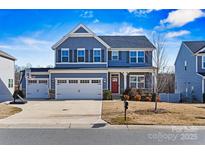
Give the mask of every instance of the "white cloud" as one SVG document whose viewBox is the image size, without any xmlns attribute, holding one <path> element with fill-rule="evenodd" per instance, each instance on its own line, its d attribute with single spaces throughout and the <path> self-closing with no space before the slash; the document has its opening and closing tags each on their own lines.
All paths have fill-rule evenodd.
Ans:
<svg viewBox="0 0 205 154">
<path fill-rule="evenodd" d="M 16 41 L 19 41 L 26 45 L 31 46 L 33 46 L 46 45 L 51 43 L 49 41 L 37 39 L 29 37 L 18 37 L 13 39 Z"/>
<path fill-rule="evenodd" d="M 175 27 L 180 27 L 185 25 L 191 22 L 192 22 L 198 18 L 203 17 L 205 16 L 205 13 L 203 11 L 199 10 L 175 10 L 177 11 L 173 11 L 169 13 L 167 18 L 160 21 L 161 28 L 162 27 L 172 28 Z"/>
<path fill-rule="evenodd" d="M 158 10 L 156 9 L 128 9 L 128 12 L 135 15 L 135 16 L 139 16 L 140 17 L 145 16 L 152 12 Z"/>
<path fill-rule="evenodd" d="M 167 38 L 173 38 L 181 36 L 190 34 L 190 31 L 185 30 L 181 30 L 179 31 L 169 32 L 164 36 Z"/>
<path fill-rule="evenodd" d="M 143 28 L 138 28 L 134 27 L 131 25 L 123 24 L 125 25 L 123 25 L 120 27 L 118 27 L 118 30 L 111 33 L 113 35 L 142 35 L 144 32 Z"/>
<path fill-rule="evenodd" d="M 11 46 L 3 44 L 0 44 L 0 50 L 3 49 L 11 49 Z"/>
<path fill-rule="evenodd" d="M 91 18 L 95 15 L 93 15 L 93 11 L 83 11 L 80 15 L 80 17 L 87 18 Z"/>
<path fill-rule="evenodd" d="M 95 23 L 99 23 L 99 21 L 100 20 L 96 19 L 92 22 Z"/>
</svg>

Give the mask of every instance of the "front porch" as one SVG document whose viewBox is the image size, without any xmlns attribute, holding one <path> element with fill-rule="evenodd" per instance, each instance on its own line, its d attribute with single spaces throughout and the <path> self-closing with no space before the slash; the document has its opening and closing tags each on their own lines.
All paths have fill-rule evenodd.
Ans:
<svg viewBox="0 0 205 154">
<path fill-rule="evenodd" d="M 142 89 L 147 91 L 152 92 L 154 91 L 154 86 L 155 72 L 154 74 L 155 69 L 152 68 L 148 69 L 135 69 L 137 68 L 129 69 L 124 69 L 121 68 L 117 69 L 109 69 L 108 72 L 108 89 L 112 92 L 113 96 L 119 96 L 123 93 L 125 89 L 130 88 Z"/>
</svg>

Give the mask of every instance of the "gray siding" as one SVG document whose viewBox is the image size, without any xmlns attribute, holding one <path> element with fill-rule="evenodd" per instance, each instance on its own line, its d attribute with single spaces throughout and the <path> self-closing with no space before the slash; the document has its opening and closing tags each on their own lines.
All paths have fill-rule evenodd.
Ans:
<svg viewBox="0 0 205 154">
<path fill-rule="evenodd" d="M 118 66 L 123 67 L 151 67 L 152 65 L 152 51 L 146 51 L 145 54 L 145 63 L 130 63 L 129 60 L 129 51 L 119 51 L 119 60 L 113 61 L 111 55 L 111 51 L 109 51 L 108 56 L 108 66 L 111 67 L 120 67 Z"/>
<path fill-rule="evenodd" d="M 3 81 L 0 79 L 0 88 L 1 86 L 0 93 L 0 103 L 6 101 L 11 101 L 13 99 L 12 95 L 13 95 L 9 90 L 7 87 L 7 85 L 5 85 Z"/>
<path fill-rule="evenodd" d="M 86 64 L 56 64 L 56 68 L 104 68 L 108 65 L 104 64 L 88 64 L 84 63 Z"/>
<path fill-rule="evenodd" d="M 77 48 L 85 48 L 86 51 L 85 56 L 86 54 L 85 58 L 86 62 L 92 62 L 93 60 L 93 48 L 101 48 L 101 53 L 102 51 L 101 58 L 101 62 L 106 62 L 107 56 L 106 52 L 107 50 L 105 46 L 103 45 L 97 40 L 93 37 L 71 37 L 73 38 L 69 38 L 60 45 L 56 50 L 56 63 L 61 62 L 61 48 L 69 48 L 70 51 L 69 52 L 70 57 L 69 62 L 77 62 Z M 56 67 L 69 67 L 73 68 L 74 67 L 79 68 L 83 67 L 84 63 L 83 65 L 67 64 L 56 64 Z M 84 67 L 106 67 L 106 65 L 87 65 Z"/>
<path fill-rule="evenodd" d="M 175 67 L 175 76 L 176 88 L 175 92 L 178 93 L 180 93 L 182 95 L 182 99 L 191 100 L 192 98 L 193 97 L 197 99 L 195 100 L 202 101 L 202 77 L 196 74 L 196 57 L 182 44 L 176 60 Z M 187 62 L 187 69 L 186 71 L 184 65 L 185 59 Z M 193 87 L 193 92 L 192 90 Z M 187 88 L 187 93 L 186 91 Z"/>
</svg>

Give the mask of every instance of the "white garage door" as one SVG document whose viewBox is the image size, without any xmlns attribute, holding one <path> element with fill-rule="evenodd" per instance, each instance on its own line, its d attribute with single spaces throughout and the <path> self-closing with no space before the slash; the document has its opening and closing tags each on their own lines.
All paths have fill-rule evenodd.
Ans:
<svg viewBox="0 0 205 154">
<path fill-rule="evenodd" d="M 70 79 L 56 79 L 56 99 L 102 99 L 102 79 L 98 79 L 94 78 L 95 79 L 88 78 L 72 79 L 68 78 Z"/>
<path fill-rule="evenodd" d="M 27 92 L 26 94 L 27 98 L 38 98 L 36 99 L 48 98 L 48 79 L 28 79 L 27 84 Z"/>
</svg>

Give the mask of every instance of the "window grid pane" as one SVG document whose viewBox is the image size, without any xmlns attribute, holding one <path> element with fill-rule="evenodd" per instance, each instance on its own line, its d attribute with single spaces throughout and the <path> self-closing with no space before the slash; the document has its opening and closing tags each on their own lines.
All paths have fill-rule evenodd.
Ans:
<svg viewBox="0 0 205 154">
<path fill-rule="evenodd" d="M 68 62 L 68 58 L 69 60 L 68 55 L 68 50 L 61 50 L 62 56 L 61 55 L 62 59 L 62 62 Z"/>
<path fill-rule="evenodd" d="M 118 60 L 119 58 L 119 52 L 117 51 L 112 51 L 112 60 Z"/>
<path fill-rule="evenodd" d="M 94 62 L 100 62 L 101 60 L 101 50 L 94 50 Z"/>
<path fill-rule="evenodd" d="M 85 55 L 85 50 L 78 50 L 78 62 L 85 62 L 85 57 L 84 59 Z"/>
</svg>

